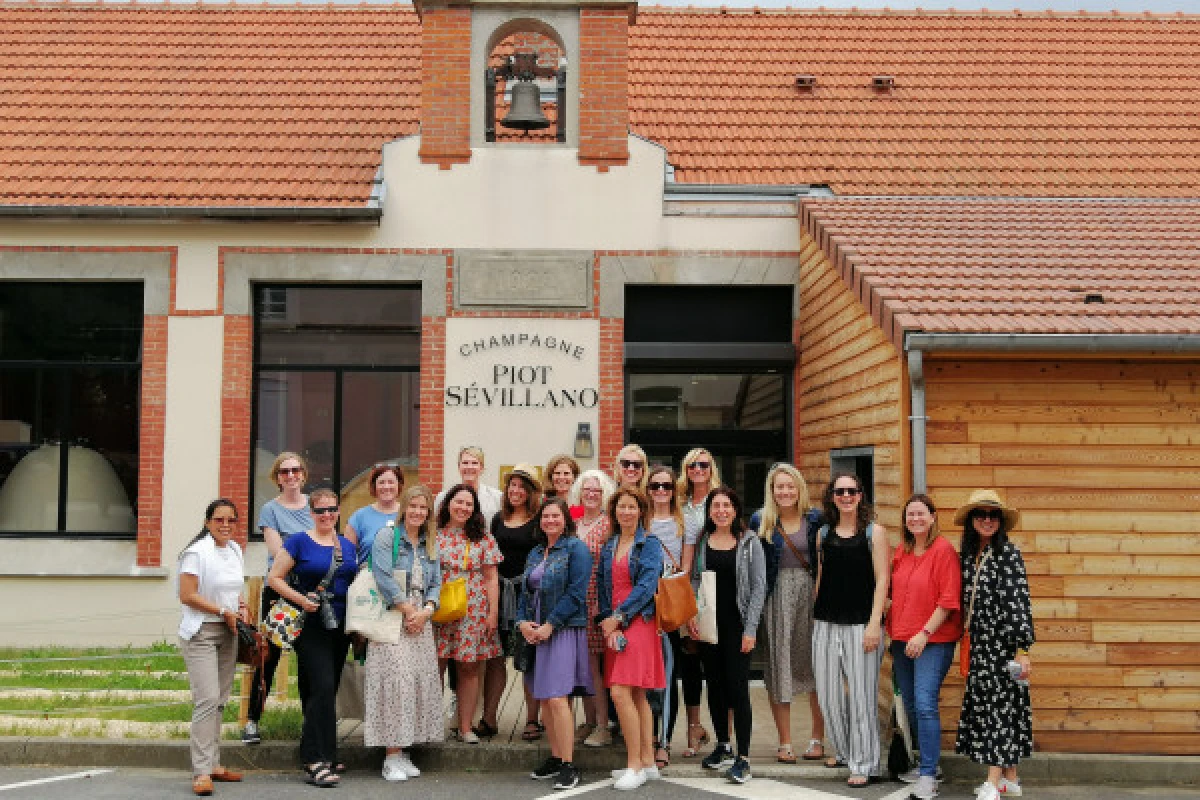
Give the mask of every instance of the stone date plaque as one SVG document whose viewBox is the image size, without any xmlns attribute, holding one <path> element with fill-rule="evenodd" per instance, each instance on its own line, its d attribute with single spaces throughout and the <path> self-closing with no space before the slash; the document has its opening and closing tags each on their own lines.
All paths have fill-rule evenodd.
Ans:
<svg viewBox="0 0 1200 800">
<path fill-rule="evenodd" d="M 592 304 L 592 257 L 590 253 L 572 252 L 490 251 L 486 253 L 459 253 L 457 257 L 456 304 L 458 308 L 494 307 L 515 308 L 555 308 L 588 309 Z"/>
</svg>

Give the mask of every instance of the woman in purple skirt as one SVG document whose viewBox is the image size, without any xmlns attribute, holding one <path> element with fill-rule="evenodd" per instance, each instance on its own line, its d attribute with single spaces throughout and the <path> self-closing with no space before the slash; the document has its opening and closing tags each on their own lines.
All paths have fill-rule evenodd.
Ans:
<svg viewBox="0 0 1200 800">
<path fill-rule="evenodd" d="M 542 702 L 543 718 L 552 755 L 531 774 L 535 780 L 555 780 L 554 789 L 570 789 L 578 785 L 582 773 L 573 763 L 574 721 L 570 697 L 593 695 L 586 627 L 588 623 L 586 596 L 592 569 L 592 558 L 586 544 L 575 536 L 575 524 L 564 499 L 556 497 L 545 501 L 537 515 L 536 545 L 527 558 L 517 616 L 517 630 L 535 649 L 534 665 L 525 678 L 533 697 Z"/>
</svg>

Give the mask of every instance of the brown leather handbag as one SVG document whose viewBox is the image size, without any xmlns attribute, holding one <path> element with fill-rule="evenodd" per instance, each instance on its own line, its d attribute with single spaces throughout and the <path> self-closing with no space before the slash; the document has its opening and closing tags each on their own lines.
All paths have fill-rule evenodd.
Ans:
<svg viewBox="0 0 1200 800">
<path fill-rule="evenodd" d="M 676 631 L 694 617 L 698 610 L 695 594 L 688 575 L 682 571 L 680 565 L 666 548 L 661 540 L 657 540 L 670 560 L 674 570 L 673 574 L 659 578 L 655 598 L 656 620 L 660 632 L 668 633 Z"/>
</svg>

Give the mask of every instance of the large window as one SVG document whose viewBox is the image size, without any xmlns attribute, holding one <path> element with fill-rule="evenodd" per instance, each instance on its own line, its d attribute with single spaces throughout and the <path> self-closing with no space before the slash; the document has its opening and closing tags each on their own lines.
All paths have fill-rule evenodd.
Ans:
<svg viewBox="0 0 1200 800">
<path fill-rule="evenodd" d="M 345 503 L 343 518 L 354 508 L 369 501 L 364 480 L 372 465 L 384 461 L 402 466 L 410 483 L 416 479 L 419 431 L 420 288 L 411 287 L 298 287 L 260 286 L 255 288 L 255 431 L 253 507 L 250 517 L 257 518 L 257 509 L 279 491 L 268 478 L 269 466 L 281 450 L 300 452 L 310 464 L 309 487 L 325 485 L 342 493 Z"/>
<path fill-rule="evenodd" d="M 136 533 L 140 376 L 143 318 L 143 288 L 141 283 L 6 282 L 0 290 L 0 536 L 88 536 L 134 539 Z"/>
</svg>

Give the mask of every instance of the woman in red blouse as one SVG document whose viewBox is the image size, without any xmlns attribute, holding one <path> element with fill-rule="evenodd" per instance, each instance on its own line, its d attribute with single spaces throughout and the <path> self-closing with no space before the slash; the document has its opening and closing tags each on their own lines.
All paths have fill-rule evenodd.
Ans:
<svg viewBox="0 0 1200 800">
<path fill-rule="evenodd" d="M 961 582 L 960 562 L 956 550 L 936 529 L 936 507 L 928 496 L 915 493 L 905 505 L 903 543 L 897 546 L 891 561 L 890 611 L 887 617 L 887 633 L 891 641 L 894 671 L 910 721 L 914 719 L 920 755 L 920 768 L 900 777 L 914 784 L 911 797 L 928 800 L 936 795 L 941 733 L 938 702 L 941 685 L 952 661 L 956 643 L 962 633 L 960 608 Z"/>
</svg>

